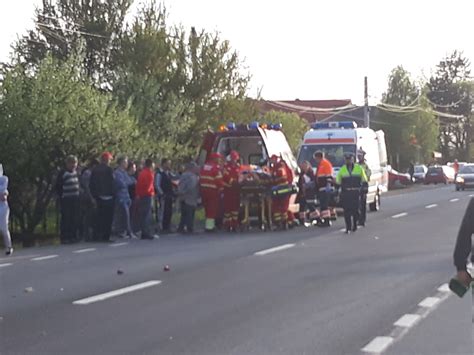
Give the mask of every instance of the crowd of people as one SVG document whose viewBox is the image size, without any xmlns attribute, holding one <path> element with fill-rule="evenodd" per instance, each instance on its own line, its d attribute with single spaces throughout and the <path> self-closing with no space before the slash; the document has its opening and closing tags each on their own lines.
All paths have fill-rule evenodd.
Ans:
<svg viewBox="0 0 474 355">
<path fill-rule="evenodd" d="M 172 217 L 176 200 L 181 209 L 181 220 L 177 232 L 193 232 L 194 212 L 199 202 L 199 170 L 194 162 L 188 163 L 180 173 L 174 173 L 171 168 L 171 159 L 163 159 L 159 167 L 155 168 L 155 163 L 151 158 L 137 164 L 124 156 L 118 156 L 113 168 L 113 155 L 107 151 L 100 156 L 100 161 L 92 160 L 89 165 L 81 169 L 78 168 L 78 159 L 74 156 L 69 156 L 66 161 L 65 168 L 59 172 L 56 182 L 56 191 L 58 196 L 61 216 L 60 229 L 61 243 L 68 244 L 82 240 L 91 241 L 108 242 L 116 238 L 148 239 L 150 240 L 159 238 L 157 232 L 164 233 L 172 232 Z"/>
</svg>

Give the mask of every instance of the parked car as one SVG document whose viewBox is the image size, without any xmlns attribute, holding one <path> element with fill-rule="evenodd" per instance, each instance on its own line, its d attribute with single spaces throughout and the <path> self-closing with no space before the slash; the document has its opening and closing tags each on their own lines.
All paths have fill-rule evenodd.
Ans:
<svg viewBox="0 0 474 355">
<path fill-rule="evenodd" d="M 424 184 L 436 184 L 441 183 L 443 184 L 454 183 L 455 179 L 455 173 L 454 168 L 447 166 L 431 166 L 428 170 L 425 177 Z"/>
<path fill-rule="evenodd" d="M 414 167 L 414 175 L 413 173 L 414 182 L 423 182 L 425 178 L 428 168 L 426 165 L 417 165 L 415 166 Z"/>
<path fill-rule="evenodd" d="M 460 168 L 458 175 L 457 173 L 457 175 L 455 183 L 456 183 L 456 191 L 463 190 L 470 187 L 474 187 L 474 164 L 467 164 Z"/>
<path fill-rule="evenodd" d="M 401 173 L 394 169 L 389 165 L 387 168 L 389 177 L 389 190 L 391 189 L 403 187 L 407 186 L 413 183 L 409 174 L 405 173 Z"/>
</svg>

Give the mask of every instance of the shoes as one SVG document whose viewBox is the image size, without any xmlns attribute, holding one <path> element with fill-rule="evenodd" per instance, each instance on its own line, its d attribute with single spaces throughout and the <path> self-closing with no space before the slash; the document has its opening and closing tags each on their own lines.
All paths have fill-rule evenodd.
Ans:
<svg viewBox="0 0 474 355">
<path fill-rule="evenodd" d="M 140 238 L 136 235 L 137 234 L 132 233 L 131 233 L 129 237 L 130 239 L 134 239 L 135 240 Z"/>
<path fill-rule="evenodd" d="M 349 234 L 352 232 L 348 229 L 346 229 L 345 234 Z"/>
<path fill-rule="evenodd" d="M 353 232 L 356 232 L 358 228 L 357 225 L 354 225 L 354 227 L 352 229 Z"/>
<path fill-rule="evenodd" d="M 359 223 L 358 226 L 363 227 L 365 227 L 365 223 Z"/>
<path fill-rule="evenodd" d="M 153 240 L 161 238 L 159 236 L 155 234 L 156 235 L 142 236 L 141 239 L 146 240 Z"/>
<path fill-rule="evenodd" d="M 12 255 L 14 250 L 13 247 L 9 247 L 11 248 L 7 248 L 5 254 L 8 256 Z"/>
</svg>

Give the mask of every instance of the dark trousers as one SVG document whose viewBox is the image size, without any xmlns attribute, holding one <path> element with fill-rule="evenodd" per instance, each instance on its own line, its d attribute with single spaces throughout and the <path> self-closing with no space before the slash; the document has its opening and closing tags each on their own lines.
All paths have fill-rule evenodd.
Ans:
<svg viewBox="0 0 474 355">
<path fill-rule="evenodd" d="M 165 232 L 170 230 L 173 211 L 173 197 L 171 196 L 166 196 L 166 194 L 163 198 L 164 207 L 163 208 L 163 215 L 162 228 Z"/>
<path fill-rule="evenodd" d="M 115 203 L 114 199 L 104 200 L 97 198 L 97 215 L 95 235 L 96 240 L 108 241 L 110 239 L 112 227 L 114 213 Z"/>
<path fill-rule="evenodd" d="M 365 225 L 366 221 L 367 205 L 367 194 L 363 193 L 360 197 L 359 224 L 364 225 Z"/>
<path fill-rule="evenodd" d="M 356 230 L 359 217 L 360 196 L 358 191 L 347 191 L 342 193 L 342 206 L 344 210 L 344 215 L 346 227 L 346 230 Z"/>
<path fill-rule="evenodd" d="M 142 234 L 141 238 L 148 238 L 152 237 L 151 231 L 152 215 L 152 211 L 153 197 L 149 196 L 140 197 L 138 201 L 138 211 L 139 229 Z"/>
<path fill-rule="evenodd" d="M 180 231 L 184 231 L 185 227 L 188 233 L 193 232 L 194 228 L 194 220 L 196 207 L 194 206 L 189 205 L 184 202 L 181 202 L 181 217 L 180 221 L 179 228 Z"/>
<path fill-rule="evenodd" d="M 80 201 L 78 196 L 76 197 L 70 197 L 62 198 L 60 202 L 61 216 L 60 232 L 61 232 L 60 238 L 62 242 L 71 242 L 77 240 L 79 227 L 80 205 Z"/>
</svg>

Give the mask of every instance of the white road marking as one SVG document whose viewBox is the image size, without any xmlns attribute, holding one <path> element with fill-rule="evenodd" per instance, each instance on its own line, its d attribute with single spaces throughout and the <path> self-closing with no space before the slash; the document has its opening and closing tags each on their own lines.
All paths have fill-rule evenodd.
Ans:
<svg viewBox="0 0 474 355">
<path fill-rule="evenodd" d="M 392 216 L 392 218 L 393 218 L 395 219 L 404 217 L 408 215 L 406 212 L 402 212 L 404 213 L 397 214 Z"/>
<path fill-rule="evenodd" d="M 371 353 L 376 353 L 376 354 L 380 353 L 384 351 L 393 343 L 394 339 L 394 338 L 390 337 L 380 336 L 375 338 L 361 350 L 364 352 Z"/>
<path fill-rule="evenodd" d="M 128 242 L 123 242 L 121 243 L 116 243 L 108 245 L 111 247 L 116 247 L 123 246 L 128 244 Z"/>
<path fill-rule="evenodd" d="M 2 263 L 4 264 L 0 264 L 0 268 L 7 267 L 13 265 L 12 263 Z"/>
<path fill-rule="evenodd" d="M 57 255 L 49 255 L 47 256 L 39 257 L 31 259 L 33 261 L 38 261 L 51 259 L 56 258 L 59 256 Z"/>
<path fill-rule="evenodd" d="M 459 201 L 459 198 L 454 198 L 449 201 L 451 202 L 455 202 Z"/>
<path fill-rule="evenodd" d="M 438 291 L 443 292 L 450 292 L 449 285 L 446 283 L 442 285 L 438 288 Z"/>
<path fill-rule="evenodd" d="M 418 304 L 421 307 L 427 308 L 431 308 L 433 307 L 440 302 L 440 298 L 434 297 L 428 297 L 426 298 Z"/>
<path fill-rule="evenodd" d="M 394 325 L 399 327 L 410 328 L 414 325 L 415 325 L 418 320 L 420 320 L 421 316 L 416 314 L 405 314 L 405 315 L 395 322 Z"/>
<path fill-rule="evenodd" d="M 474 197 L 474 194 L 470 194 L 469 197 Z"/>
<path fill-rule="evenodd" d="M 342 228 L 338 231 L 343 232 L 347 231 L 346 230 L 346 228 Z"/>
<path fill-rule="evenodd" d="M 285 244 L 280 246 L 264 250 L 257 252 L 253 255 L 256 255 L 261 256 L 287 249 L 291 248 L 295 246 L 295 244 Z"/>
<path fill-rule="evenodd" d="M 74 305 L 85 305 L 105 300 L 111 298 L 119 296 L 132 292 L 147 288 L 161 284 L 162 281 L 156 280 L 149 281 L 134 285 L 112 291 L 97 295 L 78 300 L 73 302 Z"/>
<path fill-rule="evenodd" d="M 433 204 L 425 206 L 426 209 L 429 209 L 434 208 L 438 206 L 437 204 Z"/>
<path fill-rule="evenodd" d="M 96 248 L 85 248 L 87 249 L 82 249 L 73 251 L 73 253 L 84 253 L 89 252 L 96 251 Z"/>
</svg>

